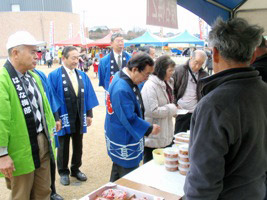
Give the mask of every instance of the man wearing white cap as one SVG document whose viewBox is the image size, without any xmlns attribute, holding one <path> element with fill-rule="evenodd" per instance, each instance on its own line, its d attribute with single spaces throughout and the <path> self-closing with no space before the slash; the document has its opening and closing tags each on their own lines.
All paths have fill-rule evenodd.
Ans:
<svg viewBox="0 0 267 200">
<path fill-rule="evenodd" d="M 50 188 L 50 158 L 53 159 L 53 154 L 50 139 L 50 135 L 55 124 L 54 118 L 40 79 L 35 73 L 30 71 L 35 68 L 37 61 L 37 46 L 43 42 L 36 41 L 32 35 L 25 31 L 19 31 L 9 37 L 6 47 L 7 47 L 9 57 L 4 66 L 0 71 L 0 139 L 0 176 L 5 177 L 8 188 L 12 190 L 10 199 L 15 200 L 23 200 L 36 199 L 49 200 L 51 191 Z"/>
</svg>

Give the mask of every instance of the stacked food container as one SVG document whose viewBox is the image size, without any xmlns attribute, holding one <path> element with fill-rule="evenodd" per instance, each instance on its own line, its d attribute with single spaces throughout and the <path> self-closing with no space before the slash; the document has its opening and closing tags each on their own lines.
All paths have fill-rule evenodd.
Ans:
<svg viewBox="0 0 267 200">
<path fill-rule="evenodd" d="M 189 170 L 190 165 L 188 151 L 189 145 L 187 144 L 181 144 L 180 146 L 179 144 L 178 151 L 179 149 L 178 158 L 179 164 L 178 166 L 180 174 L 185 175 L 186 175 Z"/>
<path fill-rule="evenodd" d="M 186 175 L 189 170 L 190 165 L 189 158 L 189 151 L 188 153 L 189 146 L 190 132 L 188 131 L 189 132 L 185 132 L 177 133 L 174 137 L 174 143 L 172 147 L 168 147 L 164 149 L 156 149 L 152 151 L 154 161 L 158 164 L 160 164 L 160 165 L 164 163 L 166 170 L 171 172 L 178 171 L 179 169 L 179 173 L 183 175 Z"/>
<path fill-rule="evenodd" d="M 178 167 L 180 174 L 185 175 L 186 175 L 189 170 L 190 165 L 188 151 L 189 145 L 190 133 L 189 131 L 187 132 L 182 132 L 175 135 L 174 136 L 174 143 L 173 147 L 177 149 L 178 149 Z"/>
<path fill-rule="evenodd" d="M 164 149 L 164 164 L 167 171 L 177 171 L 178 169 L 178 149 L 176 148 L 169 147 Z"/>
</svg>

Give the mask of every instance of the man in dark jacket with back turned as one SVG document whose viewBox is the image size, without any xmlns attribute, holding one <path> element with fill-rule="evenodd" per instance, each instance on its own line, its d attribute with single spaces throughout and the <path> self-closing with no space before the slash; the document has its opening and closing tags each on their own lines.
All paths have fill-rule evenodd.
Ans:
<svg viewBox="0 0 267 200">
<path fill-rule="evenodd" d="M 178 105 L 180 109 L 188 110 L 188 113 L 182 115 L 178 115 L 176 118 L 175 129 L 174 133 L 183 132 L 189 130 L 192 113 L 201 97 L 201 93 L 202 85 L 198 80 L 209 75 L 203 70 L 202 66 L 205 61 L 207 56 L 205 52 L 201 50 L 197 50 L 192 53 L 192 55 L 189 60 L 183 65 L 178 66 L 175 70 L 173 77 L 174 81 L 174 97 L 175 101 L 174 102 Z"/>
<path fill-rule="evenodd" d="M 267 83 L 267 43 L 264 37 L 262 37 L 262 41 L 260 45 L 257 47 L 255 51 L 256 57 L 255 61 L 251 64 L 252 67 L 259 71 L 260 75 L 261 77 L 262 75 L 262 80 Z"/>
<path fill-rule="evenodd" d="M 190 169 L 187 175 L 184 188 L 185 194 L 187 200 L 213 200 L 217 199 L 236 200 L 264 200 L 266 189 L 265 185 L 267 166 L 267 106 L 266 102 L 267 96 L 267 86 L 261 79 L 258 72 L 249 66 L 251 61 L 255 55 L 254 50 L 259 45 L 263 31 L 261 27 L 255 25 L 251 26 L 244 19 L 236 18 L 225 22 L 218 18 L 209 34 L 209 41 L 213 51 L 213 64 L 215 74 L 204 79 L 204 86 L 202 91 L 204 96 L 197 106 L 193 114 L 191 124 L 191 134 L 189 148 Z"/>
<path fill-rule="evenodd" d="M 260 45 L 256 48 L 255 53 L 256 58 L 252 64 L 251 65 L 252 67 L 258 71 L 259 71 L 259 75 L 261 76 L 263 81 L 267 83 L 267 43 L 264 37 L 262 37 L 262 41 Z M 265 200 L 267 200 L 267 193 L 266 195 Z M 267 185 L 267 180 L 266 183 Z"/>
</svg>

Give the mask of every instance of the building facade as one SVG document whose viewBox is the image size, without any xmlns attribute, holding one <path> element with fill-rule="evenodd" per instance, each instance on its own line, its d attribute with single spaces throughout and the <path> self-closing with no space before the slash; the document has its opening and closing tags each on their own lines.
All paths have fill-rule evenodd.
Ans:
<svg viewBox="0 0 267 200">
<path fill-rule="evenodd" d="M 58 41 L 65 40 L 71 37 L 76 35 L 80 30 L 80 18 L 78 14 L 72 13 L 72 0 L 5 0 L 1 0 L 0 7 L 0 27 L 1 25 L 0 34 L 0 58 L 4 58 L 7 57 L 6 43 L 9 36 L 17 31 L 23 30 L 29 32 L 38 40 L 45 41 L 48 47 L 49 46 Z"/>
<path fill-rule="evenodd" d="M 9 12 L 28 11 L 46 11 L 65 12 L 72 12 L 72 0 L 1 0 L 0 7 L 0 12 Z"/>
</svg>

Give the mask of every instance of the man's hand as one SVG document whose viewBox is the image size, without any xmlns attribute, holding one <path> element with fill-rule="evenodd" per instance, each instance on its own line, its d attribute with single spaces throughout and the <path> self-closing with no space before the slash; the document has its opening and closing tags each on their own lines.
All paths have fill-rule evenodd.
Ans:
<svg viewBox="0 0 267 200">
<path fill-rule="evenodd" d="M 90 126 L 91 126 L 92 122 L 92 118 L 90 117 L 88 117 L 86 118 L 87 122 L 87 127 Z"/>
<path fill-rule="evenodd" d="M 5 155 L 7 156 L 0 157 L 0 168 L 1 174 L 2 172 L 4 176 L 8 178 L 11 178 L 12 176 L 12 172 L 15 171 L 15 168 L 12 160 L 9 155 Z"/>
<path fill-rule="evenodd" d="M 160 126 L 156 124 L 153 124 L 153 128 L 151 134 L 157 135 L 160 131 Z"/>
<path fill-rule="evenodd" d="M 62 127 L 61 120 L 57 121 L 56 122 L 56 132 L 60 131 Z"/>
</svg>

